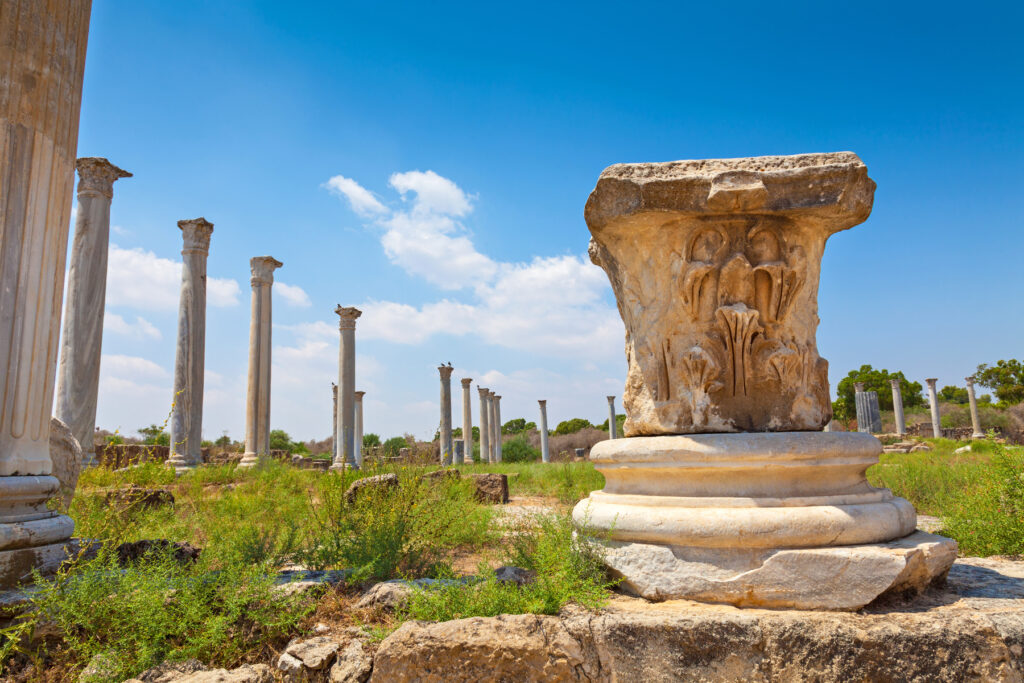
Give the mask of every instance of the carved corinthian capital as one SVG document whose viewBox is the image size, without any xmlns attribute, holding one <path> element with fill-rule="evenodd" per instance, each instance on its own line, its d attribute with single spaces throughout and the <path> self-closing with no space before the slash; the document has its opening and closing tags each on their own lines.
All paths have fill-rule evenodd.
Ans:
<svg viewBox="0 0 1024 683">
<path fill-rule="evenodd" d="M 273 271 L 283 266 L 283 263 L 270 256 L 258 256 L 250 259 L 251 275 L 251 283 L 253 287 L 263 284 L 273 284 Z"/>
<path fill-rule="evenodd" d="M 208 253 L 210 241 L 214 225 L 202 217 L 194 219 L 178 221 L 178 225 L 183 234 L 183 253 L 192 251 L 195 252 Z"/>
<path fill-rule="evenodd" d="M 592 234 L 590 258 L 608 273 L 626 329 L 628 373 L 624 395 L 626 436 L 710 432 L 820 430 L 831 418 L 826 362 L 816 349 L 817 294 L 821 256 L 828 236 L 864 221 L 870 213 L 875 185 L 861 160 L 851 152 L 789 156 L 613 165 L 603 172 L 585 207 L 585 219 Z"/>
<path fill-rule="evenodd" d="M 121 178 L 132 177 L 133 174 L 117 167 L 104 158 L 95 157 L 77 158 L 76 166 L 80 179 L 77 191 L 78 195 L 93 193 L 99 194 L 109 199 L 112 199 L 112 187 L 114 182 Z"/>
<path fill-rule="evenodd" d="M 355 329 L 357 319 L 362 315 L 362 311 L 354 307 L 344 307 L 339 304 L 334 311 L 339 317 L 339 329 Z"/>
</svg>

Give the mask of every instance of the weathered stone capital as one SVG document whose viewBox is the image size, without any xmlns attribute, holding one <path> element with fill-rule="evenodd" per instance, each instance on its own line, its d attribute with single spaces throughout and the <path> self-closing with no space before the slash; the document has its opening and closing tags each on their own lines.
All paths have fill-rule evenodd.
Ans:
<svg viewBox="0 0 1024 683">
<path fill-rule="evenodd" d="M 183 249 L 182 253 L 196 252 L 208 254 L 210 241 L 214 226 L 203 217 L 187 220 L 181 220 L 177 222 L 178 226 L 182 231 L 183 235 Z"/>
<path fill-rule="evenodd" d="M 968 389 L 969 388 L 973 387 L 975 380 L 974 376 L 969 376 L 964 379 L 967 385 Z"/>
<path fill-rule="evenodd" d="M 355 399 L 357 402 L 361 402 L 366 393 L 365 391 L 355 391 L 354 393 Z"/>
<path fill-rule="evenodd" d="M 469 388 L 473 380 L 470 378 L 463 378 L 462 380 L 461 378 L 461 383 L 464 388 Z"/>
<path fill-rule="evenodd" d="M 929 378 L 925 380 L 927 385 L 931 388 L 935 389 L 937 378 Z"/>
<path fill-rule="evenodd" d="M 354 307 L 344 307 L 339 304 L 334 311 L 339 317 L 339 329 L 355 329 L 357 319 L 362 315 L 362 311 Z"/>
<path fill-rule="evenodd" d="M 857 393 L 864 393 L 865 389 L 865 383 L 863 382 L 855 382 L 854 385 L 856 394 Z"/>
<path fill-rule="evenodd" d="M 496 395 L 493 395 L 493 398 L 498 401 L 503 397 L 499 395 L 494 394 Z"/>
<path fill-rule="evenodd" d="M 538 402 L 541 408 L 546 408 L 546 400 L 538 400 Z"/>
<path fill-rule="evenodd" d="M 95 157 L 85 157 L 76 160 L 76 166 L 80 179 L 77 191 L 78 195 L 97 193 L 109 199 L 112 199 L 112 186 L 115 181 L 121 178 L 132 177 L 133 174 L 114 165 L 105 158 Z"/>
<path fill-rule="evenodd" d="M 608 396 L 606 397 L 610 405 L 614 403 L 616 397 L 613 394 L 612 396 Z"/>
<path fill-rule="evenodd" d="M 892 388 L 896 389 L 900 389 L 900 381 L 897 377 L 897 379 L 891 379 L 889 380 L 892 387 Z"/>
<path fill-rule="evenodd" d="M 489 389 L 482 387 L 478 387 L 478 391 L 481 399 L 482 398 L 488 398 L 490 394 Z"/>
<path fill-rule="evenodd" d="M 254 287 L 265 284 L 273 285 L 273 271 L 278 268 L 282 267 L 283 263 L 270 256 L 258 256 L 250 259 L 251 277 L 251 285 Z"/>
<path fill-rule="evenodd" d="M 440 365 L 438 369 L 441 379 L 449 382 L 454 369 L 452 365 Z"/>
</svg>

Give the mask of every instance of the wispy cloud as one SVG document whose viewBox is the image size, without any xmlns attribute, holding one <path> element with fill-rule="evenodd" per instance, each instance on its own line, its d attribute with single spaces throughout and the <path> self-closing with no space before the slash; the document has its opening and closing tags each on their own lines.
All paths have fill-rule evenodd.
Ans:
<svg viewBox="0 0 1024 683">
<path fill-rule="evenodd" d="M 282 282 L 276 282 L 273 286 L 273 291 L 281 296 L 289 306 L 304 308 L 311 306 L 311 301 L 307 293 L 300 286 L 287 284 Z"/>
<path fill-rule="evenodd" d="M 106 300 L 107 306 L 121 306 L 149 310 L 175 310 L 179 304 L 182 263 L 161 257 L 150 251 L 141 248 L 123 249 L 112 243 L 109 249 Z M 207 304 L 214 307 L 229 307 L 240 304 L 240 287 L 237 280 L 207 277 Z"/>
<path fill-rule="evenodd" d="M 135 323 L 129 323 L 120 315 L 107 311 L 104 316 L 104 333 L 116 334 L 138 339 L 151 339 L 158 340 L 162 338 L 160 330 L 141 316 L 136 316 Z"/>
</svg>

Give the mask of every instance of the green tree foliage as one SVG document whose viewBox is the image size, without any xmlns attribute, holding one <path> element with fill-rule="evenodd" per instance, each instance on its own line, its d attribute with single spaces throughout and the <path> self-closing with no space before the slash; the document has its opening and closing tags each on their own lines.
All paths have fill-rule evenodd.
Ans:
<svg viewBox="0 0 1024 683">
<path fill-rule="evenodd" d="M 272 450 L 286 450 L 290 451 L 292 448 L 292 443 L 290 435 L 283 430 L 277 429 L 275 430 L 271 430 L 269 434 L 269 448 Z"/>
<path fill-rule="evenodd" d="M 506 441 L 502 444 L 502 461 L 505 463 L 515 463 L 532 462 L 540 460 L 541 454 L 539 450 L 530 446 L 525 437 L 520 435 Z"/>
<path fill-rule="evenodd" d="M 502 427 L 502 434 L 511 434 L 509 435 L 519 434 L 531 430 L 536 430 L 536 423 L 532 422 L 528 422 L 523 418 L 518 418 L 507 421 Z"/>
<path fill-rule="evenodd" d="M 386 456 L 393 457 L 397 456 L 401 448 L 409 447 L 409 444 L 405 437 L 401 436 L 397 436 L 388 439 L 384 442 L 383 447 Z"/>
<path fill-rule="evenodd" d="M 892 392 L 890 379 L 900 379 L 902 400 L 905 407 L 912 407 L 925 404 L 920 382 L 908 382 L 902 372 L 890 372 L 884 369 L 876 370 L 870 365 L 862 365 L 859 370 L 853 370 L 839 382 L 837 389 L 838 398 L 833 404 L 833 411 L 836 418 L 842 420 L 852 419 L 856 415 L 855 398 L 855 383 L 864 382 L 866 391 L 877 391 L 880 410 L 893 410 Z"/>
<path fill-rule="evenodd" d="M 1003 402 L 1010 404 L 1016 404 L 1024 401 L 1024 363 L 1015 359 L 999 360 L 993 367 L 986 364 L 979 365 L 975 374 L 975 379 L 978 384 L 992 389 L 998 399 Z"/>
<path fill-rule="evenodd" d="M 939 400 L 948 403 L 963 404 L 967 404 L 969 400 L 967 389 L 954 386 L 945 386 L 937 394 Z"/>
<path fill-rule="evenodd" d="M 226 434 L 224 434 L 213 443 L 217 446 L 222 447 L 231 446 L 231 441 L 230 437 Z"/>
<path fill-rule="evenodd" d="M 170 436 L 160 425 L 153 424 L 147 427 L 141 428 L 138 431 L 143 438 L 143 443 L 149 445 L 153 445 L 170 446 Z"/>
<path fill-rule="evenodd" d="M 379 446 L 381 442 L 380 436 L 374 433 L 368 433 L 363 435 L 363 446 L 368 447 Z"/>
<path fill-rule="evenodd" d="M 589 421 L 583 418 L 572 418 L 572 419 L 560 422 L 556 427 L 553 433 L 557 435 L 561 435 L 572 434 L 586 428 L 592 428 L 593 426 Z"/>
<path fill-rule="evenodd" d="M 120 445 L 125 443 L 123 437 L 117 433 L 106 435 L 106 445 Z"/>
<path fill-rule="evenodd" d="M 473 442 L 479 442 L 479 427 L 475 425 L 472 429 Z M 463 438 L 462 428 L 461 427 L 453 429 L 453 438 Z"/>
<path fill-rule="evenodd" d="M 616 414 L 616 434 L 621 437 L 623 433 L 623 426 L 626 418 L 626 414 Z M 603 431 L 608 431 L 608 421 L 607 419 L 597 428 Z"/>
</svg>

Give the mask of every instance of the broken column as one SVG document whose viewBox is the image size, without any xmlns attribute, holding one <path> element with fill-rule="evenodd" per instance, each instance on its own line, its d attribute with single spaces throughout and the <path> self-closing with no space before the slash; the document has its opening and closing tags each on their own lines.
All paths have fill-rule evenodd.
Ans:
<svg viewBox="0 0 1024 683">
<path fill-rule="evenodd" d="M 333 402 L 331 439 L 332 447 L 332 463 L 337 459 L 337 430 L 338 408 L 338 388 L 336 384 L 332 382 L 332 388 Z"/>
<path fill-rule="evenodd" d="M 183 237 L 183 257 L 175 364 L 173 405 L 170 426 L 170 456 L 166 463 L 180 472 L 193 468 L 202 463 L 201 446 L 205 350 L 206 289 L 207 284 L 206 267 L 213 224 L 201 217 L 196 219 L 177 221 Z"/>
<path fill-rule="evenodd" d="M 462 457 L 456 451 L 456 464 L 462 464 L 468 460 L 471 461 L 473 438 L 472 428 L 471 391 L 472 378 L 463 378 L 461 382 L 463 390 L 462 395 L 462 436 L 463 442 Z"/>
<path fill-rule="evenodd" d="M 83 467 L 96 464 L 94 438 L 105 304 L 111 202 L 114 181 L 132 175 L 101 157 L 78 158 L 76 165 L 80 179 L 77 192 L 78 206 L 70 259 L 57 383 L 56 416 L 69 428 L 81 447 Z"/>
<path fill-rule="evenodd" d="M 982 438 L 986 435 L 981 430 L 980 420 L 974 386 L 975 377 L 971 376 L 965 378 L 969 401 L 973 431 L 972 438 Z"/>
<path fill-rule="evenodd" d="M 439 457 L 441 465 L 450 465 L 453 460 L 452 424 L 451 383 L 452 365 L 440 365 L 438 369 L 440 377 L 440 415 L 439 438 Z"/>
<path fill-rule="evenodd" d="M 925 380 L 928 387 L 928 391 L 932 429 L 932 435 L 937 438 L 942 436 L 940 417 L 936 388 L 937 378 L 929 378 Z"/>
<path fill-rule="evenodd" d="M 546 400 L 539 400 L 540 416 L 539 429 L 541 445 L 542 462 L 546 463 L 550 462 L 550 456 L 548 438 L 549 437 L 547 423 Z"/>
<path fill-rule="evenodd" d="M 478 387 L 479 401 L 479 417 L 480 448 L 479 455 L 481 464 L 489 462 L 490 434 L 489 428 L 490 424 L 489 390 L 482 387 Z M 471 450 L 469 454 L 471 458 Z"/>
<path fill-rule="evenodd" d="M 870 433 L 879 433 L 881 429 L 881 418 L 877 392 L 873 391 L 865 391 L 865 384 L 858 381 L 855 385 L 855 401 L 859 432 Z"/>
<path fill-rule="evenodd" d="M 339 317 L 339 378 L 338 382 L 339 400 L 339 407 L 336 431 L 337 455 L 330 469 L 358 468 L 355 452 L 355 331 L 357 318 L 361 316 L 361 311 L 353 307 L 343 307 L 339 304 L 334 311 Z"/>
<path fill-rule="evenodd" d="M 492 393 L 493 405 L 493 414 L 494 422 L 492 428 L 495 436 L 493 448 L 494 454 L 494 462 L 498 463 L 502 462 L 502 446 L 503 442 L 502 433 L 502 423 L 500 409 L 500 401 L 502 397 Z"/>
<path fill-rule="evenodd" d="M 52 475 L 49 440 L 69 226 L 90 5 L 89 1 L 61 0 L 45 3 L 34 0 L 3 0 L 1 13 L 0 62 L 4 67 L 0 96 L 0 311 L 0 501 L 0 589 L 30 580 L 33 568 L 48 574 L 67 556 L 66 543 L 75 527 L 70 517 L 47 508 L 47 501 L 58 495 L 60 482 Z"/>
<path fill-rule="evenodd" d="M 894 413 L 894 417 L 896 425 L 897 434 L 903 437 L 906 433 L 906 426 L 901 392 L 900 379 L 890 379 L 892 390 Z"/>
<path fill-rule="evenodd" d="M 363 398 L 366 392 L 364 391 L 354 391 L 355 409 L 355 450 L 357 466 L 361 469 L 364 461 L 363 448 Z"/>
<path fill-rule="evenodd" d="M 250 467 L 269 457 L 270 408 L 272 300 L 271 293 L 273 282 L 273 271 L 284 264 L 269 256 L 261 256 L 250 259 L 252 289 L 246 412 L 246 449 L 239 464 L 243 468 Z"/>
<path fill-rule="evenodd" d="M 877 461 L 881 443 L 869 434 L 821 431 L 831 418 L 826 361 L 818 356 L 815 339 L 820 262 L 828 236 L 863 222 L 870 213 L 875 185 L 857 155 L 845 153 L 615 165 L 604 170 L 586 205 L 585 218 L 592 235 L 590 258 L 607 272 L 626 328 L 625 438 L 598 442 L 589 457 L 605 478 L 606 486 L 575 506 L 574 519 L 608 536 L 605 560 L 625 590 L 656 600 L 684 598 L 746 606 L 853 610 L 888 591 L 920 590 L 947 571 L 956 555 L 956 542 L 916 531 L 916 515 L 910 503 L 869 485 L 864 471 Z"/>
<path fill-rule="evenodd" d="M 608 431 L 609 435 L 609 439 L 616 439 L 616 427 L 615 396 L 607 396 L 609 412 L 609 426 Z"/>
</svg>

